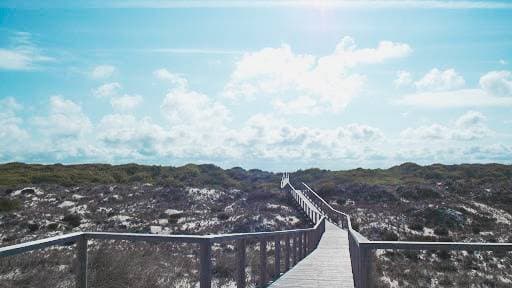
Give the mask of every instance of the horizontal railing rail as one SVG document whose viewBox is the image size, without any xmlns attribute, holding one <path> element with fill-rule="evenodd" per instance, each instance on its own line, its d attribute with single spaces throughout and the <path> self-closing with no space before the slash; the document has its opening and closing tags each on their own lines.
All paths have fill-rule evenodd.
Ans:
<svg viewBox="0 0 512 288">
<path fill-rule="evenodd" d="M 248 241 L 254 241 L 259 242 L 260 258 L 260 265 L 259 286 L 266 286 L 270 278 L 267 274 L 267 243 L 274 243 L 274 278 L 279 277 L 281 273 L 287 271 L 310 253 L 317 247 L 321 237 L 325 231 L 325 218 L 307 201 L 292 188 L 291 196 L 307 216 L 315 225 L 311 228 L 287 230 L 268 232 L 238 233 L 214 235 L 173 235 L 126 233 L 96 232 L 80 232 L 62 235 L 9 246 L 0 247 L 0 257 L 12 256 L 23 253 L 58 245 L 65 245 L 76 244 L 78 264 L 76 287 L 81 288 L 88 288 L 88 256 L 89 240 L 101 240 L 134 241 L 174 243 L 187 243 L 199 245 L 199 280 L 201 288 L 211 287 L 212 281 L 212 244 L 230 241 L 236 241 L 236 263 L 235 280 L 237 287 L 246 287 L 246 246 Z M 281 264 L 284 260 L 284 271 L 281 271 Z"/>
<path fill-rule="evenodd" d="M 301 183 L 307 188 L 301 191 L 306 198 L 329 220 L 340 226 L 348 231 L 349 245 L 350 255 L 354 280 L 354 286 L 357 288 L 366 288 L 372 286 L 371 275 L 371 268 L 370 268 L 373 250 L 384 249 L 409 250 L 461 250 L 474 251 L 478 250 L 483 251 L 512 251 L 512 243 L 486 243 L 464 242 L 427 242 L 405 241 L 371 241 L 353 229 L 350 216 L 343 212 L 335 209 L 305 183 Z"/>
</svg>

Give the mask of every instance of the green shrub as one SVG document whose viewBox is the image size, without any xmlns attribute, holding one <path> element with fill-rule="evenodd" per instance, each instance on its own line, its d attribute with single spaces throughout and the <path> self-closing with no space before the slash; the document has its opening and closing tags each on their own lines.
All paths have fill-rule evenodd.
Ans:
<svg viewBox="0 0 512 288">
<path fill-rule="evenodd" d="M 217 219 L 221 221 L 225 221 L 229 219 L 230 216 L 226 213 L 222 212 L 217 214 Z"/>
<path fill-rule="evenodd" d="M 409 228 L 413 230 L 422 232 L 424 229 L 424 228 L 423 224 L 418 222 L 415 222 L 410 225 L 409 224 Z"/>
<path fill-rule="evenodd" d="M 445 227 L 436 227 L 434 230 L 434 234 L 440 236 L 447 236 L 449 233 L 448 229 Z"/>
<path fill-rule="evenodd" d="M 81 218 L 80 215 L 76 214 L 68 214 L 63 217 L 62 221 L 66 222 L 69 225 L 74 228 L 80 226 L 81 222 Z"/>
<path fill-rule="evenodd" d="M 391 231 L 387 230 L 383 232 L 381 238 L 385 241 L 398 241 L 398 235 Z"/>
<path fill-rule="evenodd" d="M 0 198 L 0 212 L 9 212 L 17 209 L 21 207 L 20 201 L 7 198 Z"/>
</svg>

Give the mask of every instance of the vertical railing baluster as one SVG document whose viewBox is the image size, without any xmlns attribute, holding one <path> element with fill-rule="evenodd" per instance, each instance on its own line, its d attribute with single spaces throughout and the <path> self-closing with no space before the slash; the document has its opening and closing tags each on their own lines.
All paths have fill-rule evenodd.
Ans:
<svg viewBox="0 0 512 288">
<path fill-rule="evenodd" d="M 241 240 L 237 240 L 237 246 L 236 250 L 237 256 L 237 263 L 236 278 L 237 288 L 245 288 L 246 284 L 246 277 L 245 273 L 246 261 L 246 240 L 244 239 L 239 239 Z"/>
<path fill-rule="evenodd" d="M 305 258 L 307 254 L 307 233 L 305 232 L 301 233 L 304 235 L 302 235 L 303 241 L 303 247 L 302 258 Z"/>
<path fill-rule="evenodd" d="M 290 239 L 289 235 L 286 235 L 285 241 L 285 271 L 289 270 L 290 268 L 290 258 L 291 254 L 290 244 Z"/>
<path fill-rule="evenodd" d="M 275 240 L 275 257 L 274 261 L 275 271 L 275 275 L 274 277 L 276 278 L 280 276 L 281 267 L 281 241 L 279 237 L 278 236 Z"/>
<path fill-rule="evenodd" d="M 299 233 L 298 240 L 298 259 L 299 261 L 302 260 L 303 256 L 302 251 L 303 253 L 302 242 L 303 244 L 302 237 L 303 239 L 302 233 Z"/>
<path fill-rule="evenodd" d="M 264 287 L 267 282 L 267 255 L 266 248 L 267 244 L 266 240 L 260 240 L 260 283 L 259 281 L 260 287 Z"/>
<path fill-rule="evenodd" d="M 200 243 L 200 288 L 210 288 L 211 286 L 212 271 L 211 250 L 211 243 L 210 239 L 203 239 Z"/>
<path fill-rule="evenodd" d="M 79 239 L 76 244 L 77 244 L 77 256 L 78 264 L 77 287 L 80 288 L 87 288 L 88 284 L 87 282 L 88 264 L 88 243 L 87 239 L 85 235 L 81 235 Z"/>
<path fill-rule="evenodd" d="M 297 236 L 295 235 L 294 234 L 292 239 L 293 243 L 292 250 L 292 255 L 293 261 L 292 266 L 296 265 L 297 261 Z"/>
</svg>

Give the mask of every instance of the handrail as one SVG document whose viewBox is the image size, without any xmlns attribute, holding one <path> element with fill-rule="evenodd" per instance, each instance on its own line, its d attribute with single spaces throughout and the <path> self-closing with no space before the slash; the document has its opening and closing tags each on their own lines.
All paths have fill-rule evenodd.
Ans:
<svg viewBox="0 0 512 288">
<path fill-rule="evenodd" d="M 8 246 L 0 248 L 0 257 L 11 256 L 56 245 L 67 244 L 76 244 L 79 263 L 76 287 L 87 288 L 88 260 L 88 240 L 121 240 L 155 242 L 186 243 L 199 244 L 200 288 L 211 288 L 212 276 L 212 244 L 228 241 L 236 241 L 237 267 L 235 278 L 238 288 L 246 287 L 245 270 L 246 260 L 246 240 L 259 240 L 260 254 L 260 273 L 259 284 L 264 285 L 268 282 L 266 262 L 267 264 L 267 241 L 275 241 L 274 277 L 278 277 L 313 251 L 317 247 L 321 237 L 325 230 L 325 223 L 326 219 L 307 202 L 302 199 L 300 194 L 293 188 L 290 194 L 297 203 L 314 224 L 311 228 L 296 229 L 267 232 L 237 233 L 213 235 L 165 235 L 130 233 L 92 232 L 77 232 Z M 284 240 L 284 267 L 285 271 L 281 271 L 281 244 Z"/>
<path fill-rule="evenodd" d="M 352 229 L 351 220 L 349 215 L 345 213 L 335 209 L 306 184 L 302 182 L 310 194 L 315 196 L 316 201 L 309 198 L 307 194 L 303 193 L 313 204 L 317 205 L 317 209 L 330 218 L 332 217 L 332 213 L 336 214 L 335 218 L 341 217 L 346 219 L 347 223 L 346 227 L 348 231 L 349 245 L 353 276 L 354 276 L 354 284 L 356 288 L 364 288 L 373 286 L 370 279 L 371 275 L 370 263 L 371 259 L 371 254 L 373 250 L 384 249 L 419 250 L 461 250 L 502 251 L 512 251 L 512 243 L 493 243 L 471 242 L 427 242 L 405 241 L 373 241 L 369 240 L 356 231 Z M 327 208 L 327 212 L 324 212 L 320 206 Z M 342 228 L 345 228 L 342 223 Z"/>
<path fill-rule="evenodd" d="M 83 234 L 82 232 L 76 232 L 78 233 L 73 233 L 51 237 L 13 245 L 2 247 L 0 247 L 0 257 L 17 255 L 18 254 L 35 250 L 42 249 L 47 247 L 56 245 L 69 243 L 73 243 L 79 239 Z"/>
</svg>

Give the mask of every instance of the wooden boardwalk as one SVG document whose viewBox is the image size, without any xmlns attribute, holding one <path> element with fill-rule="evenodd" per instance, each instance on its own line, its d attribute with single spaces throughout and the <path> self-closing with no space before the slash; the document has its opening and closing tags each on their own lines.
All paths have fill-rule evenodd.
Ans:
<svg viewBox="0 0 512 288">
<path fill-rule="evenodd" d="M 349 247 L 347 231 L 341 229 L 330 222 L 326 222 L 326 230 L 320 241 L 318 248 L 269 286 L 274 288 L 291 287 L 320 287 L 332 288 L 345 287 L 354 287 L 352 271 L 350 262 Z"/>
</svg>

